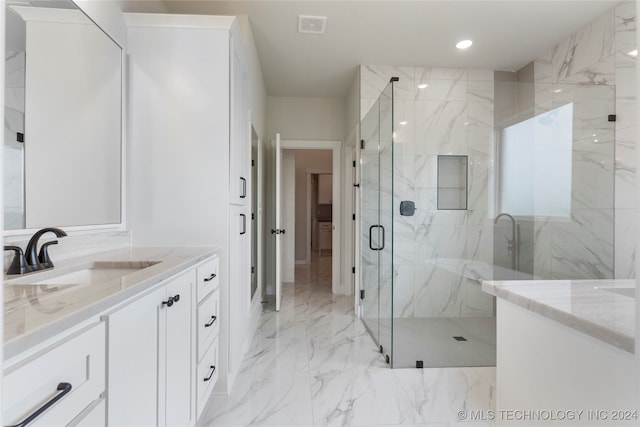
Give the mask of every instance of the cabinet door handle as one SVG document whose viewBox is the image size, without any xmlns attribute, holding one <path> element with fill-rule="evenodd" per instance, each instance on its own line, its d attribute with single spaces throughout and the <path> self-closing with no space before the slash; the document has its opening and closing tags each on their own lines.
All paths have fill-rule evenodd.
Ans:
<svg viewBox="0 0 640 427">
<path fill-rule="evenodd" d="M 209 277 L 204 279 L 204 282 L 208 282 L 212 280 L 216 277 L 216 274 L 214 273 L 212 273 Z"/>
<path fill-rule="evenodd" d="M 176 303 L 180 300 L 180 296 L 181 295 L 177 294 L 173 297 L 173 301 Z"/>
<path fill-rule="evenodd" d="M 58 384 L 56 390 L 60 392 L 50 400 L 43 405 L 21 422 L 18 424 L 11 426 L 5 426 L 8 427 L 22 427 L 26 426 L 39 416 L 46 411 L 53 405 L 61 399 L 72 390 L 72 385 L 69 383 L 65 383 L 63 382 Z"/>
<path fill-rule="evenodd" d="M 240 179 L 242 182 L 242 192 L 240 196 L 240 198 L 246 198 L 247 192 L 247 182 L 245 178 L 244 177 L 240 177 Z"/>
<path fill-rule="evenodd" d="M 162 303 L 163 307 L 165 305 L 167 305 L 167 307 L 171 307 L 172 306 L 174 302 L 174 298 L 173 297 L 169 297 L 167 301 L 163 301 Z"/>
<path fill-rule="evenodd" d="M 241 215 L 243 221 L 242 222 L 242 232 L 241 230 L 240 235 L 242 235 L 246 234 L 246 215 L 244 214 L 240 214 L 240 217 Z"/>
<path fill-rule="evenodd" d="M 209 374 L 206 378 L 203 379 L 204 382 L 211 380 L 212 377 L 216 369 L 217 368 L 213 365 L 211 365 L 210 368 L 211 370 Z"/>
<path fill-rule="evenodd" d="M 209 327 L 213 325 L 215 322 L 217 318 L 214 314 L 214 316 L 211 316 L 211 321 L 203 326 L 208 327 Z"/>
</svg>

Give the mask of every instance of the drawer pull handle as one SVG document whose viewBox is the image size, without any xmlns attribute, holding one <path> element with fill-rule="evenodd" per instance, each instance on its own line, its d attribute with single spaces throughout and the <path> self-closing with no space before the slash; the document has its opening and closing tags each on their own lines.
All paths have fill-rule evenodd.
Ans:
<svg viewBox="0 0 640 427">
<path fill-rule="evenodd" d="M 211 321 L 203 326 L 208 327 L 209 327 L 213 325 L 217 318 L 215 315 L 211 317 Z"/>
<path fill-rule="evenodd" d="M 178 294 L 174 295 L 176 296 L 169 297 L 167 301 L 163 301 L 162 303 L 163 307 L 165 305 L 167 305 L 167 307 L 171 307 L 174 303 L 177 303 L 180 299 L 180 295 Z"/>
<path fill-rule="evenodd" d="M 212 365 L 210 367 L 211 370 L 209 374 L 203 381 L 205 382 L 211 380 L 212 377 L 216 369 L 216 367 Z"/>
<path fill-rule="evenodd" d="M 26 426 L 39 416 L 46 411 L 53 405 L 61 399 L 72 390 L 72 386 L 70 383 L 59 383 L 56 390 L 60 392 L 29 416 L 20 423 L 13 426 L 6 426 L 9 427 L 22 427 Z"/>
<path fill-rule="evenodd" d="M 216 274 L 214 273 L 212 273 L 209 277 L 204 279 L 204 282 L 208 282 L 212 280 L 216 277 Z"/>
</svg>

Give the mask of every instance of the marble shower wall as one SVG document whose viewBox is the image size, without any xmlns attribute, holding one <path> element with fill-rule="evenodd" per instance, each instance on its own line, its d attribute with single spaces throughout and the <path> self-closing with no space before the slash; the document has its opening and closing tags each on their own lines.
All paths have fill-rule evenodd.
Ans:
<svg viewBox="0 0 640 427">
<path fill-rule="evenodd" d="M 562 97 L 572 96 L 577 108 L 574 129 L 574 154 L 572 222 L 535 221 L 536 273 L 540 277 L 559 278 L 635 278 L 634 264 L 637 209 L 635 167 L 636 125 L 635 120 L 636 98 L 635 57 L 628 54 L 636 48 L 635 36 L 636 26 L 635 2 L 630 1 L 622 3 L 567 38 L 534 62 L 535 115 L 554 108 L 569 100 Z M 617 114 L 615 125 L 603 123 L 607 114 Z M 596 99 L 601 99 L 603 103 L 598 106 Z M 598 135 L 595 139 L 590 138 L 594 133 Z"/>
<path fill-rule="evenodd" d="M 392 170 L 387 166 L 391 163 L 383 158 L 381 165 L 382 174 L 393 175 L 393 195 L 388 185 L 384 186 L 381 198 L 383 222 L 390 223 L 393 211 L 393 271 L 382 271 L 385 278 L 393 274 L 394 285 L 393 304 L 394 317 L 448 317 L 493 315 L 493 299 L 480 290 L 480 280 L 491 278 L 493 257 L 493 222 L 488 217 L 493 146 L 493 107 L 494 87 L 493 70 L 477 70 L 381 66 L 361 65 L 361 119 L 365 118 L 392 77 L 400 77 L 394 88 L 394 129 L 396 134 Z M 468 155 L 468 210 L 437 210 L 437 155 Z M 399 203 L 404 200 L 415 200 L 417 210 L 414 216 L 399 216 Z M 363 165 L 362 190 L 366 194 L 366 183 L 374 179 L 378 169 L 372 168 L 368 173 Z M 375 147 L 365 147 L 363 157 L 375 152 Z M 367 197 L 363 198 L 363 209 L 367 209 Z M 362 158 L 375 166 L 374 159 Z M 419 89 L 418 84 L 428 84 L 427 88 Z M 390 290 L 385 289 L 383 296 L 390 295 Z M 369 238 L 362 234 L 362 242 Z M 361 229 L 368 233 L 368 226 Z"/>
</svg>

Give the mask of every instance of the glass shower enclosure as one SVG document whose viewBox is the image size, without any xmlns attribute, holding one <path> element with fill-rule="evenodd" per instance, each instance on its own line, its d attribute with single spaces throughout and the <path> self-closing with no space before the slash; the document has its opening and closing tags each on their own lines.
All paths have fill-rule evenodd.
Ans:
<svg viewBox="0 0 640 427">
<path fill-rule="evenodd" d="M 415 98 L 394 76 L 361 121 L 360 182 L 361 318 L 391 368 L 487 366 L 495 365 L 496 345 L 495 299 L 481 290 L 482 280 L 577 279 L 614 278 L 614 187 L 615 134 L 611 114 L 614 109 L 614 87 L 584 84 L 540 84 L 509 81 L 494 81 L 492 102 L 483 104 L 487 113 L 481 127 L 474 119 L 478 106 L 471 100 L 464 102 L 432 101 Z M 442 119 L 455 108 L 459 123 Z"/>
</svg>

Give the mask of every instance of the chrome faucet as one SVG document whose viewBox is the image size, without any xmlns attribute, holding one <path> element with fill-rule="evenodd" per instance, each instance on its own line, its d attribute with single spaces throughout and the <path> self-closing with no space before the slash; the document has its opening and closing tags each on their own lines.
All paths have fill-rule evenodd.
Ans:
<svg viewBox="0 0 640 427">
<path fill-rule="evenodd" d="M 34 271 L 51 268 L 54 266 L 49 256 L 48 251 L 49 246 L 59 243 L 57 240 L 44 243 L 41 247 L 39 254 L 38 255 L 37 248 L 38 242 L 41 236 L 49 232 L 55 233 L 58 238 L 63 237 L 68 235 L 63 230 L 53 227 L 44 228 L 36 232 L 29 241 L 25 250 L 26 263 L 29 265 L 32 271 Z"/>
<path fill-rule="evenodd" d="M 520 227 L 518 224 L 516 227 L 516 222 L 512 215 L 505 213 L 501 213 L 495 217 L 494 221 L 494 225 L 497 224 L 500 217 L 504 216 L 508 217 L 511 221 L 512 226 L 511 239 L 507 239 L 507 248 L 511 255 L 511 266 L 513 271 L 518 271 L 519 263 L 520 234 Z"/>
</svg>

